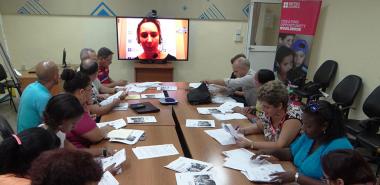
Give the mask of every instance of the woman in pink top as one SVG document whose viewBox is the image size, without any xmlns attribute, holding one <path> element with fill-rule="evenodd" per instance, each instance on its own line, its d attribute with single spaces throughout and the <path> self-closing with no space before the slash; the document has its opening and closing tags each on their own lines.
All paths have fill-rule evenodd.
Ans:
<svg viewBox="0 0 380 185">
<path fill-rule="evenodd" d="M 0 145 L 0 185 L 29 185 L 30 181 L 27 172 L 29 169 L 33 160 L 39 156 L 42 152 L 53 149 L 58 148 L 60 144 L 58 137 L 54 133 L 42 128 L 36 127 L 38 128 L 31 128 L 23 131 L 17 135 L 13 135 L 3 140 Z"/>
<path fill-rule="evenodd" d="M 63 87 L 66 92 L 71 94 L 75 96 L 79 101 L 83 107 L 85 111 L 82 117 L 75 125 L 71 132 L 66 133 L 66 136 L 69 141 L 78 148 L 87 148 L 93 143 L 99 142 L 104 139 L 106 135 L 113 128 L 108 126 L 100 128 L 96 127 L 96 122 L 92 119 L 87 109 L 87 105 L 91 100 L 92 91 L 92 87 L 90 82 L 90 78 L 85 74 L 81 72 L 76 72 L 71 69 L 65 69 L 61 75 L 62 80 L 64 80 L 64 84 Z M 97 149 L 86 149 L 94 155 L 100 155 L 104 151 Z"/>
</svg>

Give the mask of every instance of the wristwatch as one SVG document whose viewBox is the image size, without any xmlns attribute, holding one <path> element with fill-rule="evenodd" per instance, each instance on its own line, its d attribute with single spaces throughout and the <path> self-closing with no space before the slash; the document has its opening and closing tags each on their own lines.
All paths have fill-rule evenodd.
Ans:
<svg viewBox="0 0 380 185">
<path fill-rule="evenodd" d="M 296 172 L 294 178 L 296 183 L 297 181 L 298 183 L 299 174 L 300 173 Z"/>
</svg>

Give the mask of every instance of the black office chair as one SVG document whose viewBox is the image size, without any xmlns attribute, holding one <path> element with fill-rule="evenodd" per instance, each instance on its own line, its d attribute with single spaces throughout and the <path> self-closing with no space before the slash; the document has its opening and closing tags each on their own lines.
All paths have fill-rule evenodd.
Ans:
<svg viewBox="0 0 380 185">
<path fill-rule="evenodd" d="M 378 129 L 373 130 L 371 124 L 376 123 L 380 121 L 380 86 L 378 86 L 378 87 L 374 89 L 366 99 L 363 104 L 363 109 L 362 107 L 364 114 L 369 118 L 365 120 L 359 120 L 349 119 L 345 122 L 345 126 L 349 134 L 350 134 L 355 137 L 360 133 L 363 132 L 364 136 L 367 133 L 372 133 L 367 131 L 369 130 L 376 131 L 376 133 Z"/>
<path fill-rule="evenodd" d="M 0 116 L 0 134 L 3 139 L 13 136 L 11 135 L 15 133 L 14 132 L 12 128 L 9 124 L 7 120 L 1 115 Z"/>
<path fill-rule="evenodd" d="M 341 81 L 339 83 L 334 89 L 333 93 L 332 94 L 332 98 L 336 105 L 338 105 L 342 111 L 345 118 L 348 119 L 348 115 L 352 104 L 353 104 L 355 98 L 362 86 L 362 80 L 359 76 L 353 75 L 348 75 Z"/>
<path fill-rule="evenodd" d="M 7 95 L 3 97 L 0 99 L 0 103 L 4 102 L 9 101 L 10 103 L 13 107 L 16 112 L 17 112 L 17 109 L 13 99 L 12 92 L 12 88 L 16 88 L 16 86 L 12 80 L 8 80 L 7 77 L 8 77 L 6 72 L 2 64 L 0 64 L 0 86 L 4 86 L 7 91 Z"/>
<path fill-rule="evenodd" d="M 335 75 L 338 67 L 338 63 L 336 61 L 332 60 L 327 60 L 319 67 L 315 74 L 313 78 L 313 81 L 311 81 L 307 83 L 301 87 L 294 90 L 294 93 L 298 96 L 302 97 L 303 98 L 308 98 L 308 101 L 312 99 L 314 95 L 320 94 L 320 90 L 325 91 L 328 86 Z"/>
</svg>

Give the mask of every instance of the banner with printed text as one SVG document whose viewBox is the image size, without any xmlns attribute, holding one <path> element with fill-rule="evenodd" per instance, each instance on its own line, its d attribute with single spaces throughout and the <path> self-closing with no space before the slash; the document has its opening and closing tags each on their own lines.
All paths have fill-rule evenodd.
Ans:
<svg viewBox="0 0 380 185">
<path fill-rule="evenodd" d="M 313 37 L 316 31 L 322 0 L 282 0 L 282 4 L 280 25 L 277 49 L 274 64 L 274 69 L 277 79 L 282 81 L 287 84 L 297 85 L 301 85 L 304 83 L 308 69 Z"/>
</svg>

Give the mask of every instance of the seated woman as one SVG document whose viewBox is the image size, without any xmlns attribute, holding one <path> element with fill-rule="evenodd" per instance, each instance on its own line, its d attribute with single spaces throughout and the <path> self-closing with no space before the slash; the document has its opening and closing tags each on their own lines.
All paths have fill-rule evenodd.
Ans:
<svg viewBox="0 0 380 185">
<path fill-rule="evenodd" d="M 5 185 L 30 185 L 30 181 L 27 172 L 29 169 L 33 160 L 39 156 L 42 152 L 53 149 L 58 148 L 60 144 L 58 137 L 54 134 L 42 128 L 35 127 L 35 128 L 26 129 L 18 134 L 4 139 L 0 145 L 0 184 Z"/>
<path fill-rule="evenodd" d="M 373 172 L 368 164 L 359 153 L 354 150 L 348 149 L 341 149 L 333 151 L 322 157 L 322 168 L 326 179 L 330 185 L 348 185 L 355 184 L 376 185 L 376 178 Z"/>
<path fill-rule="evenodd" d="M 90 82 L 90 78 L 85 74 L 81 72 L 76 72 L 71 69 L 66 69 L 62 72 L 61 77 L 64 81 L 63 87 L 66 92 L 71 94 L 75 96 L 79 101 L 85 111 L 82 117 L 76 124 L 70 133 L 66 133 L 67 139 L 78 148 L 88 148 L 92 143 L 96 143 L 101 141 L 112 128 L 113 127 L 106 127 L 98 128 L 95 121 L 91 117 L 87 109 L 87 104 L 91 101 L 92 87 Z"/>
<path fill-rule="evenodd" d="M 260 104 L 257 100 L 255 107 L 251 106 L 242 108 L 240 107 L 236 107 L 232 110 L 234 110 L 234 112 L 240 113 L 246 116 L 251 122 L 256 123 L 259 112 L 263 111 L 262 110 L 260 106 Z M 273 71 L 266 69 L 261 69 L 254 75 L 254 79 L 253 83 L 254 83 L 256 88 L 258 88 L 262 86 L 264 84 L 270 81 L 275 80 L 275 77 Z"/>
<path fill-rule="evenodd" d="M 57 134 L 60 139 L 61 143 L 61 148 L 71 149 L 73 150 L 77 149 L 70 141 L 66 140 L 66 133 L 70 133 L 72 129 L 74 129 L 76 125 L 82 117 L 84 113 L 84 109 L 78 99 L 74 96 L 68 93 L 64 93 L 53 96 L 48 102 L 46 108 L 44 112 L 44 117 L 45 123 L 41 126 L 52 132 Z M 98 149 L 100 148 L 82 148 L 80 149 L 90 153 L 95 156 L 102 155 L 105 149 L 104 148 Z"/>
<path fill-rule="evenodd" d="M 274 156 L 267 160 L 276 160 L 292 161 L 297 168 L 297 172 L 283 172 L 272 174 L 275 180 L 281 183 L 296 182 L 300 184 L 310 185 L 317 184 L 322 184 L 321 178 L 323 177 L 323 174 L 321 162 L 321 158 L 330 152 L 339 149 L 352 149 L 352 146 L 345 135 L 343 123 L 343 117 L 341 111 L 335 106 L 326 101 L 321 100 L 319 101 L 310 103 L 305 109 L 303 115 L 303 134 L 292 143 L 289 149 L 275 149 L 257 152 L 256 156 L 264 154 Z"/>
<path fill-rule="evenodd" d="M 30 178 L 31 176 L 32 185 L 70 185 L 68 184 L 77 185 L 96 185 L 101 179 L 103 172 L 101 166 L 94 159 L 89 153 L 81 151 L 76 150 L 76 151 L 61 149 L 42 153 L 33 163 L 31 169 L 29 170 Z"/>
<path fill-rule="evenodd" d="M 283 83 L 277 80 L 270 81 L 261 86 L 258 91 L 258 99 L 262 106 L 262 112 L 259 116 L 257 123 L 245 128 L 240 128 L 238 131 L 244 135 L 257 134 L 264 134 L 266 141 L 259 142 L 257 141 L 251 141 L 243 136 L 239 137 L 237 141 L 240 146 L 255 149 L 283 148 L 289 146 L 292 141 L 297 137 L 301 128 L 301 120 L 302 112 L 301 108 L 292 104 L 288 104 L 288 93 L 286 88 Z"/>
</svg>

